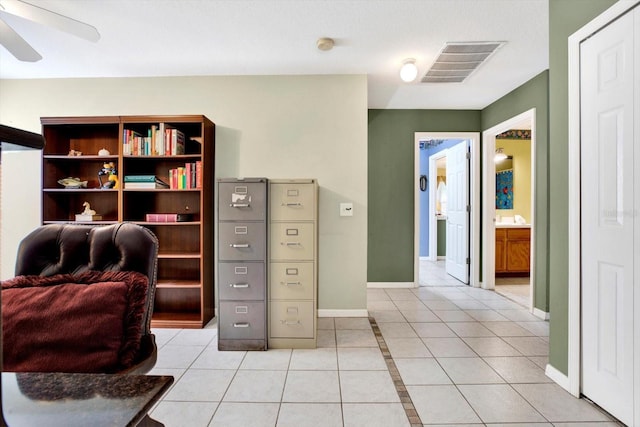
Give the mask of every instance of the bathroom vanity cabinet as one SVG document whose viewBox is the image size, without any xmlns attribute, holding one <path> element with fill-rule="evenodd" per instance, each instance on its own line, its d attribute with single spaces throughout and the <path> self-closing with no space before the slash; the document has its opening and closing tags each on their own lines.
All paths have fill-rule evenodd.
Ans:
<svg viewBox="0 0 640 427">
<path fill-rule="evenodd" d="M 525 276 L 529 275 L 530 263 L 530 228 L 510 227 L 497 227 L 495 234 L 496 239 L 495 244 L 495 269 L 496 275 L 513 276 Z"/>
</svg>

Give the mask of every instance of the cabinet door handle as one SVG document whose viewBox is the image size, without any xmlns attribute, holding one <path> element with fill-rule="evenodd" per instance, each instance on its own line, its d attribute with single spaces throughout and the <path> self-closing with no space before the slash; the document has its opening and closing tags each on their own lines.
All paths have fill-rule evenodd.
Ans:
<svg viewBox="0 0 640 427">
<path fill-rule="evenodd" d="M 281 320 L 281 324 L 288 326 L 300 325 L 300 321 L 299 320 L 293 321 L 285 320 Z"/>
<path fill-rule="evenodd" d="M 229 246 L 233 248 L 248 248 L 251 246 L 248 244 L 230 244 Z"/>
<path fill-rule="evenodd" d="M 233 288 L 249 288 L 249 283 L 232 283 L 228 285 Z"/>
<path fill-rule="evenodd" d="M 242 322 L 238 323 L 234 323 L 233 326 L 235 328 L 247 328 L 249 327 L 249 323 L 247 322 Z"/>
<path fill-rule="evenodd" d="M 287 203 L 282 203 L 281 206 L 292 207 L 302 207 L 303 205 L 302 203 L 298 202 L 291 202 Z"/>
<path fill-rule="evenodd" d="M 245 208 L 250 207 L 250 204 L 246 203 L 231 203 L 229 206 L 233 208 Z"/>
<path fill-rule="evenodd" d="M 299 282 L 280 282 L 281 285 L 290 286 L 301 286 L 302 284 L 302 283 L 298 281 Z"/>
<path fill-rule="evenodd" d="M 280 244 L 287 246 L 300 246 L 302 245 L 298 242 L 283 242 Z"/>
</svg>

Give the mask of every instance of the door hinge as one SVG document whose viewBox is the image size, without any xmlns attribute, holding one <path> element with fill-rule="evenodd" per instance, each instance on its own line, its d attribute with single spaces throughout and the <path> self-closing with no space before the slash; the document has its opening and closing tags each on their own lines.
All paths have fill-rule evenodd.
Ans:
<svg viewBox="0 0 640 427">
<path fill-rule="evenodd" d="M 466 260 L 466 264 L 469 265 L 470 265 L 470 258 L 467 257 Z"/>
<path fill-rule="evenodd" d="M 470 205 L 467 205 L 466 208 L 466 212 L 470 212 Z"/>
</svg>

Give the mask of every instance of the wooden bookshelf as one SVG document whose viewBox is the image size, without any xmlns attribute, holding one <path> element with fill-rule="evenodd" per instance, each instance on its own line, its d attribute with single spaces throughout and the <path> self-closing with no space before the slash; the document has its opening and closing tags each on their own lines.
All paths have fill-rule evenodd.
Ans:
<svg viewBox="0 0 640 427">
<path fill-rule="evenodd" d="M 126 221 L 143 225 L 155 233 L 160 243 L 158 262 L 158 277 L 152 327 L 202 328 L 214 317 L 213 225 L 215 124 L 203 115 L 174 116 L 43 117 L 41 121 L 46 144 L 43 150 L 42 223 L 75 222 L 75 215 L 83 211 L 83 204 L 86 200 L 103 219 L 89 223 L 99 225 Z M 123 153 L 125 129 L 147 137 L 151 128 L 159 128 L 161 124 L 180 130 L 185 136 L 185 153 L 178 155 L 132 155 Z M 124 178 L 128 175 L 154 175 L 169 184 L 169 170 L 196 162 L 201 162 L 200 188 L 172 189 L 125 189 Z M 105 163 L 114 162 L 119 182 L 119 188 L 101 188 L 98 173 Z M 145 222 L 146 213 L 190 213 L 193 220 L 186 222 Z M 69 176 L 87 182 L 86 188 L 65 189 L 58 181 Z M 106 157 L 97 155 L 102 148 L 110 152 Z M 71 149 L 82 154 L 69 155 Z"/>
</svg>

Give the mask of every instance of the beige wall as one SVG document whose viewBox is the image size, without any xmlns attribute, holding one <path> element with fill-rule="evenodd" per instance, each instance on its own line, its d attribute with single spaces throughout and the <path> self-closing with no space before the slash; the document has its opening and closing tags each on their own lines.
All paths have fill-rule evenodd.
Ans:
<svg viewBox="0 0 640 427">
<path fill-rule="evenodd" d="M 513 185 L 514 199 L 514 209 L 511 210 L 503 209 L 496 210 L 496 214 L 503 216 L 501 217 L 520 215 L 525 218 L 527 223 L 531 223 L 532 216 L 531 203 L 531 170 L 531 140 L 496 139 L 496 147 L 503 147 L 505 154 L 513 157 L 513 171 L 514 181 Z"/>
<path fill-rule="evenodd" d="M 273 76 L 86 79 L 0 80 L 0 120 L 4 124 L 40 133 L 40 116 L 105 115 L 204 114 L 217 124 L 216 173 L 217 177 L 262 176 L 273 178 L 317 178 L 320 186 L 319 249 L 319 310 L 366 310 L 367 226 L 367 81 L 364 75 L 344 76 Z M 29 183 L 29 188 L 20 189 L 31 199 L 30 209 L 39 211 L 40 189 Z M 339 217 L 339 202 L 353 202 L 354 217 Z M 3 246 L 2 258 L 13 256 L 17 242 Z M 32 174 L 39 174 L 40 164 L 33 166 Z M 38 220 L 27 225 L 32 228 L 38 225 Z M 4 235 L 6 218 L 2 218 Z"/>
</svg>

